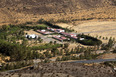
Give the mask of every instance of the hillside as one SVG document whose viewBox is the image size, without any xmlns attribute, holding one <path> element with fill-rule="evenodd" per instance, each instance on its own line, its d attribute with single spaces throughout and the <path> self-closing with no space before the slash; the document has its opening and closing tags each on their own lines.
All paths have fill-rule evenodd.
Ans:
<svg viewBox="0 0 116 77">
<path fill-rule="evenodd" d="M 87 19 L 114 19 L 116 18 L 115 14 L 116 8 L 116 0 L 1 0 L 0 3 L 0 25 L 12 23 L 13 24 L 19 23 L 23 23 L 29 21 L 37 21 L 37 20 L 42 18 L 46 20 L 48 20 L 57 21 L 70 19 L 71 21 Z"/>
<path fill-rule="evenodd" d="M 15 77 L 115 77 L 116 75 L 116 73 L 111 67 L 98 64 L 93 64 L 95 65 L 89 64 L 85 64 L 69 63 L 49 63 L 40 65 L 39 64 L 39 68 L 33 69 L 27 69 L 15 72 L 9 73 L 0 73 L 0 76 L 5 77 L 10 77 L 8 76 Z"/>
</svg>

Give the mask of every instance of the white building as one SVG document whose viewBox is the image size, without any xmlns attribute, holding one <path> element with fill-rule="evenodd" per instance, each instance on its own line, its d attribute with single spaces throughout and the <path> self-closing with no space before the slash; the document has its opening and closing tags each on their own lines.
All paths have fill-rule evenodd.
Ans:
<svg viewBox="0 0 116 77">
<path fill-rule="evenodd" d="M 65 32 L 65 30 L 60 29 L 56 29 L 57 32 L 62 33 L 60 32 Z"/>
<path fill-rule="evenodd" d="M 55 29 L 51 28 L 51 31 L 55 31 Z"/>
<path fill-rule="evenodd" d="M 78 35 L 74 34 L 70 34 L 70 37 L 76 37 Z"/>
<path fill-rule="evenodd" d="M 58 29 L 52 28 L 47 27 L 48 30 L 54 31 L 59 33 L 64 32 L 66 31 L 62 29 Z"/>
<path fill-rule="evenodd" d="M 61 37 L 61 35 L 57 35 L 56 37 Z"/>
<path fill-rule="evenodd" d="M 45 32 L 47 30 L 42 30 L 40 31 Z"/>
<path fill-rule="evenodd" d="M 84 38 L 80 38 L 80 40 L 84 40 Z"/>
<path fill-rule="evenodd" d="M 32 38 L 33 39 L 38 38 L 38 35 L 32 34 L 24 36 L 27 38 Z"/>
</svg>

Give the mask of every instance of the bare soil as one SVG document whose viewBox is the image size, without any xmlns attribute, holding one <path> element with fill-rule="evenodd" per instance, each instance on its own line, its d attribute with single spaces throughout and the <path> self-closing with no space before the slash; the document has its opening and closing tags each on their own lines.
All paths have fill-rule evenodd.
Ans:
<svg viewBox="0 0 116 77">
<path fill-rule="evenodd" d="M 116 59 L 116 54 L 114 53 L 107 53 L 109 54 L 104 54 L 98 57 L 98 59 Z"/>
</svg>

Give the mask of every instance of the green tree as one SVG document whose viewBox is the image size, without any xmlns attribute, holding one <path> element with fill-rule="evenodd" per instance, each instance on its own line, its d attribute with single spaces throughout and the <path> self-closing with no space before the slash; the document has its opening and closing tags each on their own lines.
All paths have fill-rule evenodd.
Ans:
<svg viewBox="0 0 116 77">
<path fill-rule="evenodd" d="M 106 41 L 108 38 L 109 37 L 106 37 Z"/>
<path fill-rule="evenodd" d="M 54 48 L 50 51 L 52 52 L 54 57 L 57 55 L 57 51 L 56 53 L 57 49 L 55 48 Z"/>
<path fill-rule="evenodd" d="M 115 50 L 114 48 L 112 52 L 115 53 L 116 53 L 116 47 Z"/>
<path fill-rule="evenodd" d="M 54 42 L 50 41 L 50 45 L 51 44 Z"/>
<path fill-rule="evenodd" d="M 7 31 L 11 28 L 10 27 L 8 24 L 8 26 L 4 25 L 2 26 L 2 30 Z"/>
<path fill-rule="evenodd" d="M 54 45 L 55 44 L 58 42 L 54 41 Z"/>
<path fill-rule="evenodd" d="M 51 61 L 49 59 L 45 59 L 44 62 L 45 63 L 49 63 Z"/>
<path fill-rule="evenodd" d="M 101 39 L 101 36 L 98 37 Z"/>
<path fill-rule="evenodd" d="M 61 61 L 60 57 L 58 57 L 57 56 L 56 61 Z"/>
<path fill-rule="evenodd" d="M 104 36 L 103 39 L 104 41 Z"/>
<path fill-rule="evenodd" d="M 12 43 L 2 40 L 0 40 L 0 49 L 2 54 L 6 55 L 11 57 L 11 60 L 22 60 L 26 59 L 27 55 L 28 57 L 27 53 L 29 52 L 30 54 L 31 52 L 30 48 L 23 45 L 18 44 L 16 43 Z"/>
<path fill-rule="evenodd" d="M 69 43 L 65 43 L 64 46 L 64 48 L 68 48 L 69 47 Z"/>
</svg>

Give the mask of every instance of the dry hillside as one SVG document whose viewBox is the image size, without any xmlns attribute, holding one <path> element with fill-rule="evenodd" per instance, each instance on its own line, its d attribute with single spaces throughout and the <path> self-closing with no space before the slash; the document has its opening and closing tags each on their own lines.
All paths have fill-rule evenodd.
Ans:
<svg viewBox="0 0 116 77">
<path fill-rule="evenodd" d="M 45 64 L 39 65 L 39 68 L 33 69 L 27 69 L 15 72 L 9 73 L 0 73 L 0 76 L 3 77 L 116 77 L 116 73 L 111 67 L 102 65 L 103 64 L 93 64 L 95 65 L 89 64 L 87 64 L 83 65 L 85 64 L 71 63 L 47 63 L 49 64 Z"/>
<path fill-rule="evenodd" d="M 28 21 L 37 21 L 37 20 L 42 18 L 47 20 L 51 20 L 55 21 L 60 20 L 71 20 L 75 21 L 76 20 L 92 18 L 97 19 L 114 19 L 115 21 L 116 15 L 115 17 L 116 5 L 116 0 L 0 0 L 0 25 L 4 24 L 15 23 L 22 23 Z"/>
</svg>

